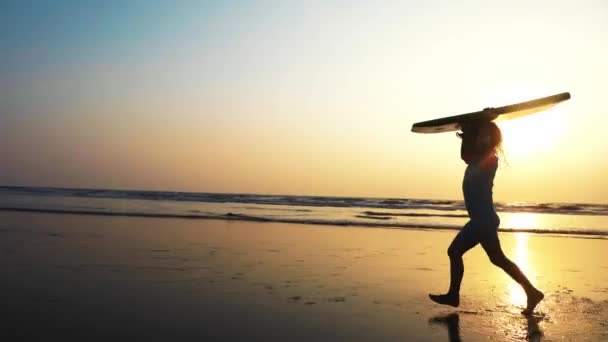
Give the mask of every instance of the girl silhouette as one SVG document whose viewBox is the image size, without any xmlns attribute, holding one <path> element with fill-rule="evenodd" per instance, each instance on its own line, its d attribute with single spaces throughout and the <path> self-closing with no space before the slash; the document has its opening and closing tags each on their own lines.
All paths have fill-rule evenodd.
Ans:
<svg viewBox="0 0 608 342">
<path fill-rule="evenodd" d="M 530 314 L 544 297 L 543 293 L 534 287 L 516 264 L 506 257 L 502 250 L 497 231 L 500 221 L 494 207 L 492 194 L 493 182 L 498 164 L 497 152 L 501 150 L 502 136 L 501 131 L 495 123 L 490 121 L 477 121 L 460 125 L 462 132 L 456 134 L 462 139 L 461 146 L 461 157 L 467 165 L 463 181 L 463 190 L 465 205 L 470 219 L 453 240 L 448 249 L 448 255 L 450 259 L 450 285 L 448 293 L 439 295 L 429 294 L 430 299 L 440 304 L 457 307 L 459 303 L 459 294 L 464 271 L 462 255 L 479 243 L 484 249 L 492 263 L 502 269 L 517 282 L 521 285 L 527 296 L 527 308 L 521 313 Z"/>
</svg>

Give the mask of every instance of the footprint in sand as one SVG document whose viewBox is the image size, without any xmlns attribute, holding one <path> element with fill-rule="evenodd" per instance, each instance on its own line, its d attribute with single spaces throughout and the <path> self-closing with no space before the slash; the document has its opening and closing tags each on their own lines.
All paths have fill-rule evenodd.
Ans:
<svg viewBox="0 0 608 342">
<path fill-rule="evenodd" d="M 49 233 L 48 236 L 53 237 L 61 238 L 65 238 L 66 236 L 64 234 L 60 233 Z"/>
<path fill-rule="evenodd" d="M 293 296 L 288 298 L 288 301 L 292 303 L 298 302 L 302 297 L 300 296 Z"/>
<path fill-rule="evenodd" d="M 420 267 L 418 268 L 412 268 L 412 270 L 421 271 L 434 271 L 434 269 L 425 267 Z"/>
<path fill-rule="evenodd" d="M 339 303 L 340 302 L 345 302 L 346 300 L 346 298 L 342 296 L 338 296 L 330 298 L 329 297 L 328 301 L 333 302 Z"/>
</svg>

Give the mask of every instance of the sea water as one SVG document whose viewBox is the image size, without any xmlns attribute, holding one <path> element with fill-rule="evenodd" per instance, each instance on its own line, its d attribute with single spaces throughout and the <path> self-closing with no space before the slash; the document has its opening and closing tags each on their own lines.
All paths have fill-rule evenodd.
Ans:
<svg viewBox="0 0 608 342">
<path fill-rule="evenodd" d="M 241 194 L 89 189 L 76 189 L 29 187 L 0 187 L 0 210 L 74 214 L 181 218 L 188 219 L 214 219 L 241 220 L 345 226 L 376 227 L 403 229 L 459 229 L 468 219 L 463 201 L 401 198 L 378 198 Z M 517 203 L 496 203 L 496 208 L 501 218 L 500 230 L 571 235 L 599 238 L 608 238 L 608 204 L 562 203 Z"/>
</svg>

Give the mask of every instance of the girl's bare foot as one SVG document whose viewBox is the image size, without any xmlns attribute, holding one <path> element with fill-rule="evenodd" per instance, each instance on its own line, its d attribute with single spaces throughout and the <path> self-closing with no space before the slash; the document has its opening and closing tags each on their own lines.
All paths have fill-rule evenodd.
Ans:
<svg viewBox="0 0 608 342">
<path fill-rule="evenodd" d="M 429 298 L 435 302 L 439 304 L 452 306 L 454 307 L 458 307 L 459 305 L 459 296 L 457 295 L 453 295 L 448 293 L 448 294 L 439 295 L 429 294 Z"/>
<path fill-rule="evenodd" d="M 527 315 L 532 314 L 534 310 L 540 301 L 544 298 L 544 294 L 540 291 L 536 289 L 534 289 L 529 293 L 527 295 L 527 305 L 526 309 L 521 312 L 525 315 Z"/>
</svg>

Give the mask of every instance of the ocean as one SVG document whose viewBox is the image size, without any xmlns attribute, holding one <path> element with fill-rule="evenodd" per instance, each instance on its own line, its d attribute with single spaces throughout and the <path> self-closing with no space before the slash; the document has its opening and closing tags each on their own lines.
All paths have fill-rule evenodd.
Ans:
<svg viewBox="0 0 608 342">
<path fill-rule="evenodd" d="M 120 190 L 50 188 L 42 187 L 17 187 L 5 186 L 0 188 L 0 211 L 36 212 L 87 215 L 128 216 L 193 219 L 197 220 L 216 219 L 311 224 L 334 226 L 352 226 L 366 228 L 423 229 L 456 230 L 461 228 L 468 220 L 463 201 L 399 198 L 377 198 L 241 194 Z M 539 234 L 557 234 L 578 237 L 608 239 L 608 204 L 562 203 L 535 203 L 514 202 L 495 204 L 501 220 L 500 231 L 523 232 Z"/>
</svg>

